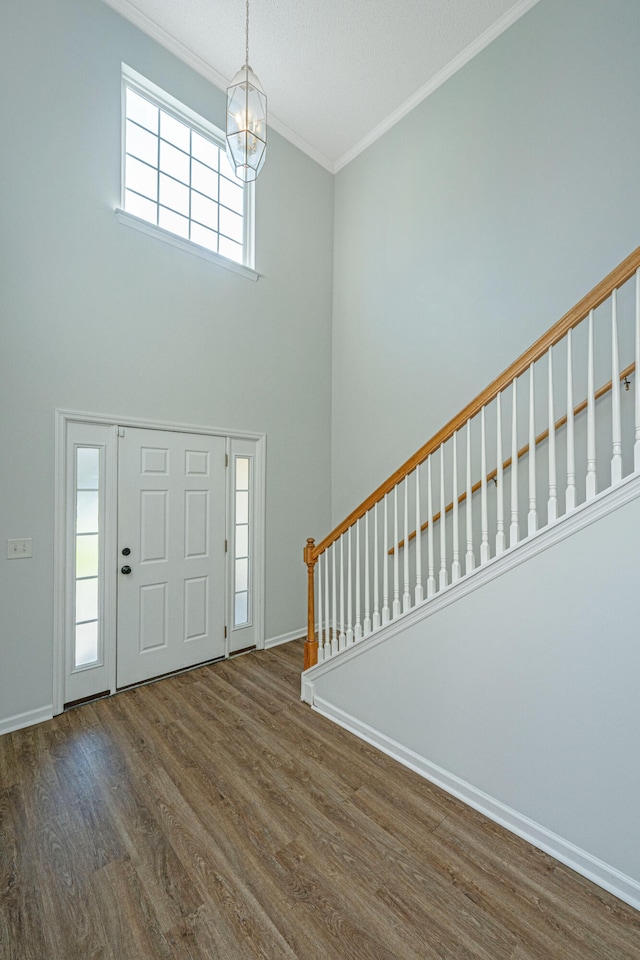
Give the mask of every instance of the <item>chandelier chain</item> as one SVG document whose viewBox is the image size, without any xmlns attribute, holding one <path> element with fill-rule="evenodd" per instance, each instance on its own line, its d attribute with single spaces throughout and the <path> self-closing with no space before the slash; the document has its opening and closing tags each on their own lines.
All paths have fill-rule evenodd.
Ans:
<svg viewBox="0 0 640 960">
<path fill-rule="evenodd" d="M 245 64 L 248 65 L 249 63 L 249 0 L 246 0 L 246 47 Z"/>
</svg>

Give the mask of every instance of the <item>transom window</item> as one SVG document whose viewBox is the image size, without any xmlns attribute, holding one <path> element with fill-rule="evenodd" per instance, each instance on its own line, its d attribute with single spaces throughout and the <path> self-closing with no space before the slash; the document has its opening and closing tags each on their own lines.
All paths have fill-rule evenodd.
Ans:
<svg viewBox="0 0 640 960">
<path fill-rule="evenodd" d="M 238 264 L 253 267 L 251 189 L 236 177 L 226 155 L 223 133 L 205 120 L 123 65 L 123 208 L 126 213 Z"/>
</svg>

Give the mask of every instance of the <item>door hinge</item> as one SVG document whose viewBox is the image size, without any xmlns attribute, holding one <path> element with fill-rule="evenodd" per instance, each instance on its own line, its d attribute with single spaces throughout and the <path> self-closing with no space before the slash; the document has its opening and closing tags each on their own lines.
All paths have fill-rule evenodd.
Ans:
<svg viewBox="0 0 640 960">
<path fill-rule="evenodd" d="M 228 542 L 225 538 L 225 553 L 229 552 L 228 551 Z"/>
<path fill-rule="evenodd" d="M 225 453 L 225 467 L 228 467 L 229 463 L 229 458 L 227 453 Z"/>
<path fill-rule="evenodd" d="M 225 624 L 224 631 L 224 637 L 226 640 L 227 636 L 227 627 Z"/>
</svg>

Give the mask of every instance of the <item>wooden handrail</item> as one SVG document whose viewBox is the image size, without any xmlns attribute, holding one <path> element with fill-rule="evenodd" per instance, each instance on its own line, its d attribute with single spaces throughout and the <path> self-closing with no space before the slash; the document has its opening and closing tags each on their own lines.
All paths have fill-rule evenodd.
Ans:
<svg viewBox="0 0 640 960">
<path fill-rule="evenodd" d="M 594 397 L 595 402 L 612 390 L 612 381 L 610 380 L 595 392 Z M 635 370 L 635 363 L 631 363 L 619 375 L 620 383 L 624 382 Z M 589 400 L 585 399 L 575 406 L 573 413 L 575 418 L 587 408 Z M 568 422 L 566 413 L 556 421 L 554 427 L 557 432 Z M 548 438 L 549 432 L 548 428 L 536 436 L 535 441 L 536 446 Z M 528 443 L 517 451 L 517 459 L 519 460 L 528 453 L 529 449 Z M 495 468 L 486 475 L 487 484 L 497 477 L 497 468 Z M 482 481 L 478 480 L 471 488 L 471 494 L 475 493 L 482 487 Z M 503 461 L 503 470 L 510 469 L 512 462 L 512 456 Z M 439 511 L 433 515 L 431 521 L 434 525 L 441 519 L 441 512 Z M 445 508 L 445 515 L 452 511 L 454 501 L 450 501 Z M 466 499 L 466 490 L 458 498 L 458 504 L 462 504 Z M 420 526 L 421 532 L 427 530 L 429 523 L 429 519 Z M 416 538 L 416 530 L 409 534 L 409 542 Z M 404 547 L 404 538 L 397 545 L 398 550 Z M 391 547 L 388 551 L 388 555 L 394 555 L 395 548 Z"/>
<path fill-rule="evenodd" d="M 316 562 L 318 557 L 352 526 L 443 443 L 472 418 L 514 380 L 527 370 L 531 364 L 538 360 L 553 346 L 607 299 L 614 289 L 618 288 L 633 276 L 640 267 L 640 247 L 638 247 L 515 361 L 403 464 L 321 541 L 305 554 L 305 563 Z"/>
</svg>

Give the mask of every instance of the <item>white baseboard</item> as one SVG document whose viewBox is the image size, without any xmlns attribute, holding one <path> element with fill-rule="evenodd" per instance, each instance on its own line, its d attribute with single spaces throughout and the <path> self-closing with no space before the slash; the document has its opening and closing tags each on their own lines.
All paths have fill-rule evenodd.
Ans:
<svg viewBox="0 0 640 960">
<path fill-rule="evenodd" d="M 306 637 L 306 627 L 298 630 L 295 630 L 288 633 L 265 640 L 264 648 L 268 649 L 294 640 L 298 640 Z"/>
<path fill-rule="evenodd" d="M 53 719 L 53 708 L 51 704 L 47 706 L 8 717 L 0 720 L 0 735 L 2 735 L 46 721 Z"/>
<path fill-rule="evenodd" d="M 636 909 L 640 911 L 640 883 L 520 813 L 388 737 L 384 734 L 313 694 L 313 683 L 307 680 L 307 691 L 303 679 L 303 699 L 313 704 L 313 709 L 419 774 L 513 833 L 521 837 Z"/>
</svg>

